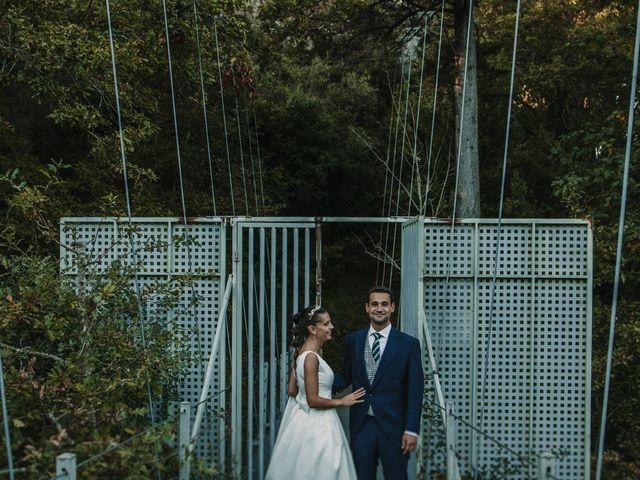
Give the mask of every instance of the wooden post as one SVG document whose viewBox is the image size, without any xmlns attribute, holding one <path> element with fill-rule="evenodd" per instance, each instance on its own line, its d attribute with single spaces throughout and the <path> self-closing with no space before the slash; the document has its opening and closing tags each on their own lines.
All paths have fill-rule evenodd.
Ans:
<svg viewBox="0 0 640 480">
<path fill-rule="evenodd" d="M 72 453 L 64 453 L 56 457 L 56 478 L 60 480 L 76 480 L 76 455 Z"/>
<path fill-rule="evenodd" d="M 189 480 L 190 472 L 190 451 L 189 447 L 190 443 L 190 411 L 191 407 L 190 402 L 180 402 L 180 409 L 179 425 L 178 438 L 178 443 L 180 467 L 179 472 L 179 480 Z"/>
<path fill-rule="evenodd" d="M 456 151 L 459 161 L 457 176 L 458 182 L 456 218 L 481 218 L 480 201 L 478 119 L 478 94 L 477 90 L 478 76 L 476 49 L 476 30 L 472 7 L 472 0 L 453 0 L 455 41 L 454 39 L 454 53 L 456 72 L 454 88 L 456 93 Z"/>
</svg>

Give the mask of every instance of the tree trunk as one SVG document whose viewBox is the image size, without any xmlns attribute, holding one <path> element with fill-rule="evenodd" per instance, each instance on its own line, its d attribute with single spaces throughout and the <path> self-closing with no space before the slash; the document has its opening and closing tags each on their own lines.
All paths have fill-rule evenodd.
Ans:
<svg viewBox="0 0 640 480">
<path fill-rule="evenodd" d="M 455 81 L 456 103 L 456 148 L 460 147 L 460 154 L 456 217 L 463 218 L 480 218 L 480 213 L 478 126 L 477 74 L 475 35 L 475 23 L 471 11 L 471 21 L 468 58 L 465 58 L 469 17 L 469 0 L 454 0 L 455 51 L 456 77 Z M 465 79 L 465 60 L 468 64 L 466 70 L 466 87 L 464 87 Z M 461 114 L 462 116 L 462 139 L 460 139 Z M 463 89 L 466 97 L 462 99 Z"/>
</svg>

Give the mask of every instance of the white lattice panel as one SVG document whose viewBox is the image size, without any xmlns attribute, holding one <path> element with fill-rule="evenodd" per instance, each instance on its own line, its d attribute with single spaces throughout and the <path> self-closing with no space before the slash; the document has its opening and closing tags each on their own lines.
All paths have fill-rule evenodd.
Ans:
<svg viewBox="0 0 640 480">
<path fill-rule="evenodd" d="M 588 232 L 587 228 L 577 228 L 573 226 L 558 226 L 545 225 L 536 227 L 536 274 L 546 276 L 560 276 L 564 277 L 577 276 L 585 276 L 589 273 L 587 263 L 583 260 L 587 258 Z"/>
<path fill-rule="evenodd" d="M 500 230 L 500 249 L 498 261 L 497 275 L 520 276 L 531 276 L 532 255 L 531 246 L 531 225 L 503 225 Z M 493 275 L 495 270 L 495 258 L 498 236 L 498 225 L 481 225 L 479 229 L 479 275 Z"/>
<path fill-rule="evenodd" d="M 62 245 L 61 250 L 61 272 L 76 274 L 77 270 L 75 266 L 77 259 L 75 253 L 76 248 L 82 245 L 89 259 L 97 270 L 104 272 L 118 256 L 119 249 L 117 229 L 114 221 L 110 219 L 103 219 L 82 225 L 72 223 L 65 223 L 61 224 L 60 232 Z"/>
<path fill-rule="evenodd" d="M 583 438 L 587 421 L 584 410 L 590 392 L 584 373 L 584 361 L 590 348 L 587 332 L 581 326 L 587 313 L 587 288 L 584 282 L 576 281 L 546 280 L 539 281 L 536 289 L 535 310 L 538 321 L 535 327 L 534 348 L 535 361 L 534 382 L 540 386 L 535 403 L 535 416 L 537 420 L 533 428 L 534 441 L 546 450 L 559 450 L 568 454 L 566 461 L 561 462 L 559 467 L 560 478 L 582 478 L 585 467 L 585 444 L 576 440 Z"/>
<path fill-rule="evenodd" d="M 422 294 L 421 292 L 419 279 L 423 273 L 423 264 L 416 260 L 422 256 L 422 237 L 423 223 L 422 219 L 417 219 L 402 225 L 402 260 L 401 264 L 402 274 L 402 286 L 401 284 L 402 295 L 400 299 L 401 327 L 402 331 L 416 337 L 418 336 L 419 298 Z"/>
<path fill-rule="evenodd" d="M 193 240 L 188 244 L 183 241 L 185 233 L 185 227 L 182 225 L 175 225 L 173 229 L 174 242 L 172 271 L 176 274 L 181 274 L 192 272 L 206 271 L 219 266 L 216 260 L 220 258 L 224 251 L 224 244 L 220 229 L 212 230 L 209 224 L 196 224 L 187 226 L 188 232 L 188 238 Z"/>
<path fill-rule="evenodd" d="M 477 348 L 475 373 L 477 378 L 476 401 L 476 418 L 479 426 L 480 412 L 484 408 L 482 427 L 483 431 L 502 442 L 521 455 L 529 456 L 531 396 L 532 386 L 530 381 L 531 357 L 531 286 L 528 280 L 501 279 L 496 282 L 493 294 L 493 308 L 491 304 L 492 279 L 482 279 L 479 283 L 478 293 Z M 475 438 L 480 466 L 491 469 L 492 460 L 507 457 L 511 461 L 517 460 L 493 442 L 479 435 Z M 488 360 L 487 381 L 483 386 L 485 375 L 485 360 Z M 487 353 L 490 323 L 492 328 L 490 348 Z M 482 391 L 485 387 L 485 404 L 482 406 Z"/>
<path fill-rule="evenodd" d="M 169 275 L 170 252 L 171 246 L 171 231 L 169 222 L 137 224 L 130 226 L 126 223 L 118 224 L 120 258 L 129 264 L 137 264 L 139 275 Z M 132 242 L 135 250 L 131 251 Z"/>
<path fill-rule="evenodd" d="M 470 368 L 460 368 L 461 365 L 470 365 L 473 345 L 473 282 L 466 279 L 452 279 L 446 284 L 438 280 L 430 279 L 425 281 L 425 311 L 436 356 L 437 368 L 441 375 L 443 394 L 446 401 L 454 402 L 457 414 L 467 422 L 472 422 L 472 409 L 469 400 L 472 381 L 472 372 Z M 460 454 L 469 457 L 471 436 L 467 426 L 458 423 L 459 435 L 458 450 Z M 436 469 L 444 460 L 444 452 L 438 452 L 434 457 Z M 422 351 L 425 358 L 425 364 L 428 364 L 427 351 Z M 431 443 L 437 444 L 436 434 Z"/>
<path fill-rule="evenodd" d="M 425 230 L 425 245 L 426 249 L 425 270 L 426 275 L 468 275 L 472 273 L 473 265 L 473 227 L 468 225 L 457 226 L 452 232 L 450 225 L 439 224 Z"/>
<path fill-rule="evenodd" d="M 104 273 L 116 260 L 123 265 L 132 265 L 137 261 L 137 285 L 145 300 L 143 313 L 146 319 L 160 315 L 182 335 L 186 335 L 188 347 L 194 362 L 186 371 L 180 389 L 181 400 L 196 404 L 199 400 L 207 361 L 212 345 L 224 291 L 225 259 L 225 229 L 221 222 L 208 220 L 196 221 L 186 227 L 173 219 L 134 219 L 132 225 L 121 219 L 78 219 L 68 218 L 61 221 L 61 272 L 68 274 L 77 275 L 77 258 L 74 252 L 79 246 L 83 247 L 91 269 L 99 274 Z M 218 394 L 225 386 L 225 359 L 226 340 L 223 332 L 220 353 L 215 364 L 209 395 L 215 396 L 208 404 L 207 413 L 196 448 L 197 455 L 206 462 L 221 463 L 220 453 L 221 413 L 224 409 L 224 395 Z M 161 309 L 154 287 L 159 282 L 172 282 L 176 288 L 181 288 L 178 303 L 168 313 Z M 186 274 L 194 276 L 187 282 L 183 282 Z M 135 248 L 131 251 L 132 242 Z"/>
<path fill-rule="evenodd" d="M 425 260 L 424 307 L 434 347 L 445 400 L 453 402 L 458 415 L 519 454 L 529 457 L 548 450 L 560 456 L 557 477 L 564 479 L 589 479 L 589 444 L 591 304 L 591 234 L 588 222 L 562 221 L 506 221 L 501 225 L 499 259 L 495 258 L 498 227 L 496 222 L 468 221 L 455 226 L 452 242 L 450 225 L 426 221 L 425 226 Z M 470 473 L 474 458 L 481 472 L 498 472 L 501 458 L 515 468 L 503 478 L 528 479 L 534 471 L 519 462 L 514 456 L 486 438 L 481 438 L 457 421 L 458 439 L 456 448 L 462 473 Z M 443 470 L 443 456 L 435 454 L 436 466 L 431 470 Z M 492 279 L 494 272 L 498 275 L 494 289 Z"/>
</svg>

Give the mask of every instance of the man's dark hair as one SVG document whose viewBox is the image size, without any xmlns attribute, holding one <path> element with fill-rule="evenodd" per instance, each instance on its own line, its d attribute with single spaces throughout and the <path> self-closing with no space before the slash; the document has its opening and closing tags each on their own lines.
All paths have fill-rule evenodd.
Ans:
<svg viewBox="0 0 640 480">
<path fill-rule="evenodd" d="M 375 286 L 371 288 L 370 288 L 368 292 L 366 300 L 366 304 L 368 304 L 370 299 L 371 294 L 376 293 L 381 293 L 388 294 L 390 298 L 390 303 L 395 303 L 395 300 L 393 292 L 388 288 L 383 286 Z"/>
</svg>

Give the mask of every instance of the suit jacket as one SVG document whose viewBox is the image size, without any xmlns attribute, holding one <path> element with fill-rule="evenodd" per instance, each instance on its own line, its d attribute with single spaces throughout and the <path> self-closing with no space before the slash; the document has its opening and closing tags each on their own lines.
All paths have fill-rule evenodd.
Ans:
<svg viewBox="0 0 640 480">
<path fill-rule="evenodd" d="M 423 375 L 421 349 L 417 339 L 392 327 L 375 376 L 370 384 L 366 370 L 364 352 L 368 328 L 352 333 L 346 337 L 346 349 L 342 371 L 335 375 L 333 387 L 334 391 L 339 391 L 352 384 L 354 391 L 362 387 L 367 391 L 363 398 L 364 402 L 350 407 L 350 433 L 352 440 L 362 426 L 370 405 L 382 431 L 392 440 L 400 442 L 404 431 L 419 433 L 423 394 Z"/>
</svg>

